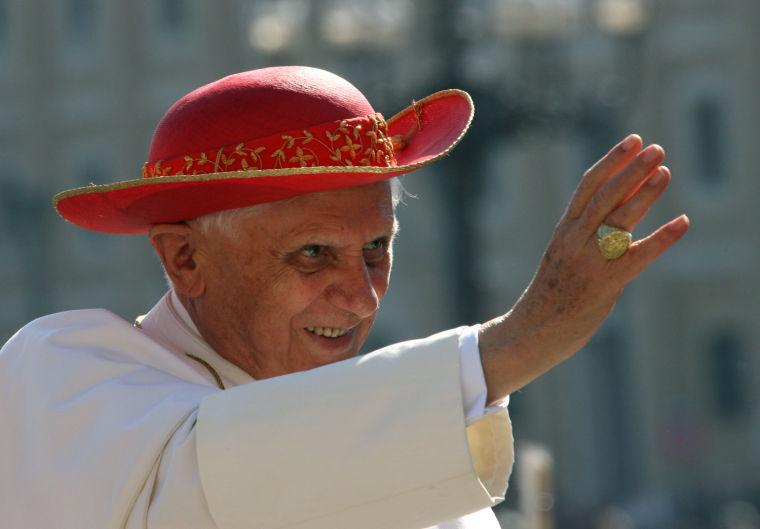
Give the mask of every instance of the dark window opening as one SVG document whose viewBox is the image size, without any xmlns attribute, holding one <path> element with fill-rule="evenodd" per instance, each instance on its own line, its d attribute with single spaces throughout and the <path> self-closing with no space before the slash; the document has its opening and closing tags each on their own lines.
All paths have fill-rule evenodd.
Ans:
<svg viewBox="0 0 760 529">
<path fill-rule="evenodd" d="M 10 27 L 9 14 L 9 9 L 6 0 L 0 0 L 0 53 L 2 53 L 7 46 L 8 42 L 8 35 Z"/>
<path fill-rule="evenodd" d="M 699 98 L 693 105 L 692 112 L 693 147 L 695 151 L 695 173 L 703 184 L 712 186 L 721 183 L 725 176 L 726 155 L 725 150 L 725 118 L 722 106 L 717 98 L 712 96 Z"/>
<path fill-rule="evenodd" d="M 745 373 L 748 367 L 743 350 L 743 345 L 736 333 L 727 330 L 723 330 L 716 333 L 708 343 L 708 365 L 710 370 L 712 393 L 716 411 L 723 417 L 735 417 L 745 412 L 747 408 L 747 401 Z"/>
<path fill-rule="evenodd" d="M 176 35 L 187 29 L 188 21 L 188 12 L 186 0 L 160 0 L 157 4 L 159 26 L 161 31 L 166 31 L 174 35 Z"/>
<path fill-rule="evenodd" d="M 77 45 L 83 45 L 93 42 L 96 32 L 96 6 L 94 0 L 68 0 L 66 4 L 66 30 L 67 36 L 71 42 Z"/>
</svg>

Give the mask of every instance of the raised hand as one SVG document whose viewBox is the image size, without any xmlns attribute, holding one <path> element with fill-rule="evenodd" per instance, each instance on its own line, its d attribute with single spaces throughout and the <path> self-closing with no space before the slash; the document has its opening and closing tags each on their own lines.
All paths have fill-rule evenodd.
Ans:
<svg viewBox="0 0 760 529">
<path fill-rule="evenodd" d="M 632 134 L 617 145 L 584 174 L 555 230 L 531 283 L 509 313 L 483 324 L 479 336 L 480 350 L 491 402 L 518 389 L 571 355 L 587 343 L 612 309 L 624 286 L 636 277 L 651 263 L 685 234 L 689 225 L 688 217 L 682 215 L 665 224 L 647 236 L 632 243 L 622 255 L 613 259 L 605 258 L 600 250 L 598 230 L 602 224 L 628 232 L 632 231 L 667 187 L 671 177 L 669 170 L 662 164 L 665 154 L 659 145 L 650 145 L 642 150 L 641 137 Z"/>
</svg>

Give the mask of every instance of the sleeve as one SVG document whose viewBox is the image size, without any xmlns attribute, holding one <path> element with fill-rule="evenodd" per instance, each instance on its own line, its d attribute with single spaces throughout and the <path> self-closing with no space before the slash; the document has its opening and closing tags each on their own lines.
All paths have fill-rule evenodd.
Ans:
<svg viewBox="0 0 760 529">
<path fill-rule="evenodd" d="M 463 407 L 467 424 L 469 425 L 486 415 L 497 413 L 507 408 L 509 401 L 509 395 L 492 406 L 486 407 L 487 388 L 483 371 L 478 344 L 478 333 L 480 324 L 468 327 L 463 327 L 459 339 L 461 375 L 460 380 L 462 389 Z"/>
<path fill-rule="evenodd" d="M 256 382 L 207 397 L 201 402 L 195 436 L 198 471 L 209 511 L 219 529 L 244 529 L 254 521 L 259 528 L 325 529 L 339 527 L 362 527 L 366 529 L 418 529 L 488 507 L 503 498 L 512 461 L 511 429 L 506 411 L 465 427 L 460 386 L 460 328 L 422 340 L 402 343 L 364 356 L 305 372 Z"/>
</svg>

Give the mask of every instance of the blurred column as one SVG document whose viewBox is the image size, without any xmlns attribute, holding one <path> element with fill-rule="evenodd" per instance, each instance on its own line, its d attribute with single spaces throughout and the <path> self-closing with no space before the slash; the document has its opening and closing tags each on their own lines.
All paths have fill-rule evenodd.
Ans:
<svg viewBox="0 0 760 529">
<path fill-rule="evenodd" d="M 21 27 L 20 36 L 21 61 L 14 61 L 19 66 L 14 74 L 15 103 L 22 109 L 15 132 L 14 151 L 18 164 L 17 180 L 4 185 L 1 204 L 7 217 L 8 225 L 13 227 L 12 234 L 20 248 L 23 262 L 25 313 L 19 320 L 42 315 L 50 302 L 51 292 L 51 275 L 49 269 L 54 263 L 49 254 L 49 234 L 46 226 L 53 216 L 46 194 L 50 184 L 49 179 L 56 169 L 55 143 L 49 122 L 53 120 L 55 99 L 50 96 L 50 86 L 57 86 L 52 54 L 57 50 L 56 35 L 50 2 L 43 0 L 27 0 L 16 7 L 17 22 Z"/>
<path fill-rule="evenodd" d="M 236 0 L 216 0 L 212 2 L 201 2 L 200 7 L 201 17 L 205 29 L 208 33 L 204 53 L 215 59 L 207 65 L 211 69 L 209 77 L 213 79 L 239 71 L 245 67 L 244 54 L 243 22 L 240 15 L 240 9 Z M 190 7 L 192 3 L 188 2 L 186 7 Z"/>
<path fill-rule="evenodd" d="M 520 501 L 520 509 L 524 522 L 524 527 L 531 529 L 554 529 L 554 513 L 553 458 L 548 449 L 542 446 L 533 444 L 521 444 L 519 448 L 519 456 L 517 460 L 517 484 Z"/>
<path fill-rule="evenodd" d="M 139 174 L 139 162 L 144 158 L 145 146 L 145 139 L 142 134 L 145 109 L 147 105 L 145 100 L 146 94 L 145 85 L 150 82 L 147 58 L 154 50 L 150 50 L 150 41 L 143 38 L 146 19 L 149 15 L 146 11 L 148 4 L 137 4 L 127 0 L 112 4 L 111 20 L 106 21 L 108 45 L 110 49 L 109 58 L 104 65 L 105 78 L 113 103 L 110 108 L 111 120 L 106 124 L 117 143 L 115 165 L 112 169 L 114 180 L 134 178 Z"/>
<path fill-rule="evenodd" d="M 479 305 L 478 282 L 472 262 L 478 251 L 475 233 L 477 227 L 476 210 L 485 154 L 490 145 L 489 132 L 493 132 L 488 125 L 498 113 L 498 108 L 487 101 L 491 94 L 486 91 L 471 94 L 479 109 L 483 108 L 486 112 L 479 112 L 468 134 L 458 146 L 455 156 L 445 158 L 436 164 L 438 169 L 443 172 L 444 200 L 445 217 L 442 221 L 443 228 L 450 236 L 452 254 L 450 262 L 451 270 L 450 274 L 454 324 L 472 323 L 483 318 Z M 438 62 L 439 70 L 434 76 L 440 86 L 462 87 L 468 85 L 462 74 L 463 55 L 468 47 L 457 27 L 458 16 L 453 15 L 461 11 L 462 0 L 437 0 L 420 9 L 428 9 L 427 17 L 437 22 L 433 26 L 432 40 L 439 56 L 446 58 Z"/>
</svg>

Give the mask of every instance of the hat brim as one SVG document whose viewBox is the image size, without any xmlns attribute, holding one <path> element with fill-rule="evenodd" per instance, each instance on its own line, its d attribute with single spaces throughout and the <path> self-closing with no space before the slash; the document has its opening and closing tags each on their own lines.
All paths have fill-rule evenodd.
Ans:
<svg viewBox="0 0 760 529">
<path fill-rule="evenodd" d="M 281 200 L 308 193 L 365 185 L 414 171 L 447 155 L 461 139 L 469 128 L 474 112 L 472 100 L 466 92 L 452 89 L 439 92 L 418 101 L 387 120 L 389 136 L 402 135 L 405 139 L 405 147 L 395 152 L 397 165 L 392 167 L 353 167 L 339 166 L 237 171 L 192 175 L 143 178 L 102 185 L 92 185 L 59 193 L 53 199 L 53 205 L 63 218 L 79 227 L 100 232 L 125 234 L 146 232 L 154 224 L 180 222 L 218 211 Z"/>
</svg>

